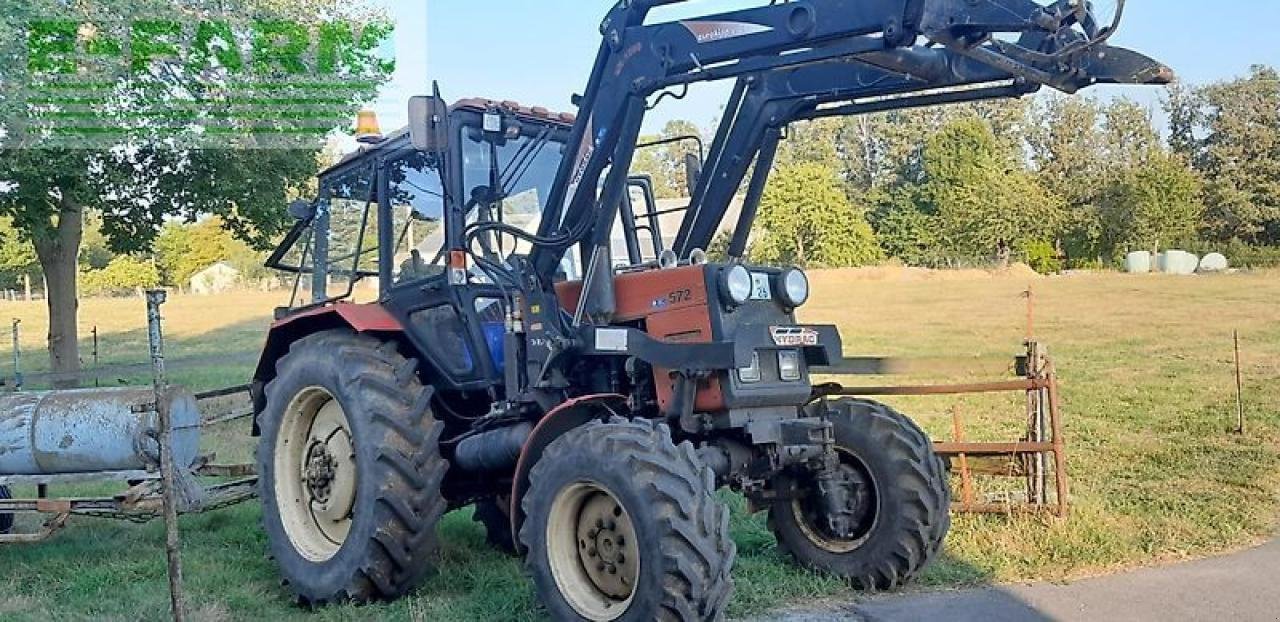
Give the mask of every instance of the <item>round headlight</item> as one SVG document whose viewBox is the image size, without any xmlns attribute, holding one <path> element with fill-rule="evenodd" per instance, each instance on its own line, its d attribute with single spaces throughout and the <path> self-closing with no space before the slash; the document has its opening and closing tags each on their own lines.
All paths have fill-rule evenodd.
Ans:
<svg viewBox="0 0 1280 622">
<path fill-rule="evenodd" d="M 780 290 L 779 295 L 786 304 L 791 307 L 798 307 L 806 303 L 810 294 L 810 288 L 808 279 L 804 272 L 795 268 L 791 268 L 782 273 L 779 280 Z"/>
<path fill-rule="evenodd" d="M 750 272 L 744 267 L 740 265 L 735 265 L 722 272 L 722 294 L 726 303 L 737 305 L 744 304 L 750 298 L 752 287 L 752 280 Z"/>
</svg>

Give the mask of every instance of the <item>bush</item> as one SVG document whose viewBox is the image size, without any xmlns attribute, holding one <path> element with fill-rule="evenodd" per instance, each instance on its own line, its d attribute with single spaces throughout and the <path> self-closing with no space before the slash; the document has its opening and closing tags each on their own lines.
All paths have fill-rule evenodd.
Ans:
<svg viewBox="0 0 1280 622">
<path fill-rule="evenodd" d="M 160 275 L 153 262 L 129 256 L 122 255 L 115 258 L 105 267 L 99 270 L 85 270 L 80 275 L 80 292 L 85 295 L 115 295 L 130 294 L 140 289 L 157 287 L 160 283 Z"/>
<path fill-rule="evenodd" d="M 1238 240 L 1234 240 L 1224 243 L 1217 243 L 1205 241 L 1200 241 L 1184 249 L 1202 256 L 1215 252 L 1220 253 L 1227 257 L 1229 263 L 1232 268 L 1259 269 L 1280 267 L 1280 247 L 1270 246 L 1251 245 Z"/>
<path fill-rule="evenodd" d="M 1037 241 L 1026 244 L 1022 250 L 1023 259 L 1027 265 L 1040 274 L 1055 274 L 1062 271 L 1063 265 L 1053 245 L 1043 241 Z"/>
</svg>

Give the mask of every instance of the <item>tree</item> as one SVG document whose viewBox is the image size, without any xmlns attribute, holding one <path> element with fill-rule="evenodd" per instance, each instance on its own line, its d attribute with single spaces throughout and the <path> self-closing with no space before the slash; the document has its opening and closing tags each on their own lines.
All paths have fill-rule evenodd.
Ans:
<svg viewBox="0 0 1280 622">
<path fill-rule="evenodd" d="M 842 161 L 840 150 L 841 144 L 842 122 L 838 119 L 818 119 L 793 124 L 788 127 L 785 140 L 780 141 L 776 160 L 777 164 L 783 166 L 804 163 L 813 163 L 829 165 Z"/>
<path fill-rule="evenodd" d="M 1062 200 L 1065 207 L 1062 238 L 1064 250 L 1070 257 L 1092 259 L 1100 256 L 1102 231 L 1098 217 L 1097 202 L 1107 174 L 1106 137 L 1101 128 L 1104 108 L 1093 99 L 1082 97 L 1047 96 L 1033 108 L 1033 122 L 1026 136 L 1036 177 L 1048 192 Z"/>
<path fill-rule="evenodd" d="M 842 190 L 836 174 L 830 166 L 813 163 L 801 163 L 778 167 L 772 174 L 761 200 L 757 224 L 762 231 L 750 252 L 753 260 L 775 264 L 788 263 L 834 267 L 865 265 L 882 259 L 883 255 L 865 218 L 849 201 Z"/>
<path fill-rule="evenodd" d="M 264 245 L 288 224 L 283 206 L 296 188 L 316 172 L 316 153 L 323 140 L 313 114 L 300 111 L 297 119 L 272 119 L 269 127 L 247 114 L 228 117 L 236 104 L 227 91 L 234 70 L 250 66 L 255 79 L 272 82 L 249 96 L 297 97 L 304 88 L 278 86 L 292 72 L 310 25 L 323 18 L 361 20 L 370 34 L 389 31 L 357 5 L 336 0 L 240 0 L 231 14 L 212 13 L 201 6 L 182 6 L 181 19 L 156 19 L 173 13 L 170 3 L 154 0 L 108 0 L 68 9 L 58 0 L 0 0 L 0 74 L 6 77 L 0 84 L 0 215 L 11 218 L 22 239 L 31 243 L 48 285 L 49 349 L 52 370 L 70 373 L 79 369 L 77 334 L 77 264 L 85 233 L 85 215 L 92 210 L 102 214 L 101 230 L 113 252 L 134 252 L 146 249 L 167 216 L 194 219 L 201 214 L 220 214 L 237 237 Z M 323 36 L 314 53 L 315 66 L 336 69 L 335 77 L 349 79 L 352 88 L 338 92 L 346 116 L 373 95 L 392 67 L 377 60 L 362 34 L 359 45 L 341 37 L 337 28 L 327 47 Z M 130 38 L 130 56 L 122 71 L 109 74 L 95 101 L 77 104 L 26 97 L 27 91 L 97 70 L 102 57 L 121 58 L 123 38 Z M 58 140 L 79 123 L 74 118 L 95 120 L 114 133 L 110 139 Z M 303 137 L 274 148 L 263 140 L 264 129 Z M 235 54 L 244 43 L 255 51 L 249 62 Z M 238 36 L 233 28 L 258 28 L 251 37 Z M 180 50 L 178 41 L 193 33 L 193 44 Z M 172 118 L 156 117 L 156 111 L 177 111 Z M 124 32 L 111 32 L 108 26 L 121 24 Z M 216 134 L 226 139 L 212 144 L 208 139 Z"/>
<path fill-rule="evenodd" d="M 926 213 L 936 214 L 938 235 L 949 250 L 973 257 L 992 254 L 1000 240 L 1019 248 L 1031 243 L 1054 240 L 1061 230 L 1062 208 L 1060 200 L 1048 193 L 1000 143 L 986 123 L 976 118 L 969 117 L 953 121 L 926 142 L 922 159 L 924 179 L 920 192 Z"/>
<path fill-rule="evenodd" d="M 1200 90 L 1202 130 L 1205 134 L 1199 145 L 1197 164 L 1208 183 L 1205 194 L 1208 206 L 1206 229 L 1213 238 L 1223 241 L 1234 239 L 1256 244 L 1280 244 L 1280 72 L 1271 67 L 1254 66 L 1248 77 L 1209 86 Z"/>
<path fill-rule="evenodd" d="M 1152 148 L 1140 165 L 1132 167 L 1119 176 L 1104 193 L 1101 209 L 1107 247 L 1117 254 L 1129 250 L 1158 250 L 1188 243 L 1195 239 L 1204 209 L 1200 200 L 1201 182 L 1180 155 L 1167 153 L 1161 148 Z"/>
<path fill-rule="evenodd" d="M 1150 112 L 1131 100 L 1124 98 L 1119 98 L 1106 107 L 1103 118 L 1103 129 L 1105 136 L 1106 163 L 1114 169 L 1129 170 L 1141 164 L 1160 144 L 1159 134 L 1153 125 Z"/>
<path fill-rule="evenodd" d="M 130 293 L 144 289 L 160 286 L 160 276 L 153 262 L 143 258 L 125 255 L 115 257 L 105 268 L 84 270 L 80 278 L 80 287 L 84 293 L 91 295 L 116 295 Z"/>
<path fill-rule="evenodd" d="M 1046 189 L 1062 198 L 1069 209 L 1081 209 L 1094 205 L 1100 184 L 1088 180 L 1099 180 L 1105 173 L 1106 138 L 1100 127 L 1104 109 L 1093 99 L 1081 97 L 1047 96 L 1034 109 L 1034 122 L 1026 135 L 1031 157 L 1039 179 Z"/>
<path fill-rule="evenodd" d="M 922 203 L 919 196 L 919 188 L 913 185 L 904 185 L 890 191 L 869 217 L 878 240 L 885 253 L 910 265 L 927 265 L 935 258 L 941 245 L 938 234 L 937 216 L 921 209 Z"/>
<path fill-rule="evenodd" d="M 1203 123 L 1196 90 L 1180 83 L 1175 83 L 1166 87 L 1165 110 L 1169 118 L 1169 145 L 1173 152 L 1194 163 L 1199 148 L 1195 130 Z"/>
<path fill-rule="evenodd" d="M 0 216 L 0 290 L 11 289 L 23 289 L 26 279 L 38 280 L 40 275 L 38 262 L 31 245 L 19 237 L 10 218 Z"/>
<path fill-rule="evenodd" d="M 1131 177 L 1133 172 L 1145 164 L 1151 153 L 1159 149 L 1159 134 L 1153 125 L 1150 112 L 1131 100 L 1120 98 L 1104 105 L 1087 98 L 1052 96 L 1035 107 L 1034 122 L 1028 136 L 1028 143 L 1037 178 L 1050 194 L 1061 198 L 1064 204 L 1062 240 L 1067 255 L 1076 260 L 1094 260 L 1114 251 L 1114 243 L 1099 208 L 1106 192 L 1122 178 Z"/>
<path fill-rule="evenodd" d="M 167 223 L 157 237 L 154 246 L 156 261 L 163 283 L 170 286 L 186 287 L 194 275 L 218 262 L 225 262 L 237 269 L 244 278 L 249 279 L 264 276 L 263 255 L 232 235 L 221 217 L 212 216 L 191 224 Z"/>
<path fill-rule="evenodd" d="M 685 155 L 689 154 L 700 157 L 698 143 L 691 138 L 642 148 L 635 153 L 631 169 L 631 173 L 649 175 L 653 181 L 656 198 L 674 198 L 690 196 L 685 166 Z M 701 133 L 697 126 L 691 122 L 683 120 L 670 120 L 659 135 L 641 137 L 637 144 L 644 144 L 657 141 L 687 137 L 696 137 L 701 139 Z"/>
</svg>

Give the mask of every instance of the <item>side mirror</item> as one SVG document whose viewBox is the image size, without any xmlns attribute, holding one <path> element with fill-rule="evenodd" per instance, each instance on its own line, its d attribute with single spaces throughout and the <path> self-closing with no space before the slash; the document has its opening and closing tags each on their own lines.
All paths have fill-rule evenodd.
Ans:
<svg viewBox="0 0 1280 622">
<path fill-rule="evenodd" d="M 290 203 L 287 209 L 290 216 L 299 221 L 307 220 L 313 216 L 315 211 L 315 205 L 313 201 L 299 199 Z"/>
<path fill-rule="evenodd" d="M 439 153 L 447 150 L 449 139 L 449 112 L 447 104 L 437 95 L 430 96 L 415 96 L 410 98 L 408 106 L 408 124 L 411 142 L 414 148 L 424 152 Z"/>
</svg>

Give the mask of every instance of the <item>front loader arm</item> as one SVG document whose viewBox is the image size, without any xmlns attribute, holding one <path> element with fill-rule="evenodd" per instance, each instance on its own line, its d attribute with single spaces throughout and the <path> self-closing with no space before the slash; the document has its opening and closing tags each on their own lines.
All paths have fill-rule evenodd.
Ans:
<svg viewBox="0 0 1280 622">
<path fill-rule="evenodd" d="M 736 231 L 741 231 L 730 244 L 730 257 L 740 257 L 782 128 L 795 121 L 990 99 L 1019 97 L 1036 91 L 1043 85 L 980 60 L 984 53 L 940 47 L 915 46 L 860 54 L 817 63 L 779 69 L 740 77 L 710 149 L 708 159 L 692 193 L 690 205 L 672 248 L 680 256 L 709 245 L 753 161 L 765 163 L 756 166 Z M 1173 78 L 1169 68 L 1136 52 L 1103 44 L 1092 47 L 1074 68 L 1053 79 L 1067 91 L 1099 83 L 1163 84 Z M 982 46 L 993 53 L 996 48 L 1046 49 L 1048 33 L 1028 32 L 1015 45 L 989 41 Z"/>
<path fill-rule="evenodd" d="M 604 39 L 584 95 L 570 148 L 548 198 L 548 213 L 538 234 L 549 242 L 534 250 L 534 264 L 538 274 L 552 274 L 563 251 L 580 241 L 598 249 L 606 245 L 615 214 L 625 190 L 625 170 L 630 160 L 649 96 L 661 90 L 703 81 L 727 79 L 844 58 L 864 59 L 869 63 L 912 62 L 911 56 L 895 53 L 942 48 L 951 54 L 932 58 L 955 71 L 972 68 L 1070 92 L 1098 82 L 1161 83 L 1171 78 L 1167 68 L 1134 53 L 1105 45 L 1114 27 L 1100 27 L 1080 0 L 1061 0 L 1045 6 L 1033 0 L 799 0 L 670 22 L 645 24 L 647 14 L 654 7 L 679 3 L 684 0 L 621 0 L 610 12 L 600 28 Z M 912 68 L 881 68 L 915 76 Z M 601 178 L 611 165 L 616 172 L 602 184 Z M 952 81 L 926 79 L 921 86 Z M 1015 44 L 1004 40 L 1011 34 L 1019 37 Z"/>
<path fill-rule="evenodd" d="M 991 79 L 1008 80 L 1008 89 L 983 96 L 1013 96 L 1046 85 L 1068 92 L 1099 82 L 1163 82 L 1170 78 L 1167 68 L 1137 54 L 1105 46 L 1113 27 L 1099 27 L 1081 0 L 1061 0 L 1045 6 L 1034 0 L 797 0 L 670 22 L 645 23 L 650 9 L 685 0 L 620 0 L 601 25 L 603 39 L 584 94 L 575 101 L 579 111 L 566 152 L 551 188 L 524 278 L 528 313 L 537 314 L 549 333 L 528 348 L 529 367 L 543 377 L 559 353 L 579 347 L 574 339 L 578 326 L 609 323 L 616 311 L 610 232 L 626 191 L 627 176 L 650 98 L 663 89 L 679 90 L 692 83 L 724 79 L 761 80 L 792 69 L 795 77 L 815 66 L 809 84 L 779 98 L 764 98 L 761 102 L 779 113 L 771 117 L 761 112 L 743 120 L 739 133 L 721 131 L 737 141 L 730 147 L 720 142 L 712 154 L 732 163 L 720 177 L 709 175 L 693 223 L 681 227 L 682 250 L 692 249 L 719 220 L 751 157 L 773 147 L 787 121 L 834 113 L 823 107 L 790 104 L 786 99 L 809 91 L 827 99 L 852 98 L 851 108 L 834 108 L 845 113 L 965 99 L 966 95 L 870 103 L 857 100 L 969 84 Z M 560 313 L 552 282 L 564 252 L 579 245 L 585 267 L 581 291 L 572 318 Z M 759 197 L 768 167 L 764 166 L 747 193 Z M 740 83 L 735 96 L 745 98 L 748 90 Z"/>
</svg>

